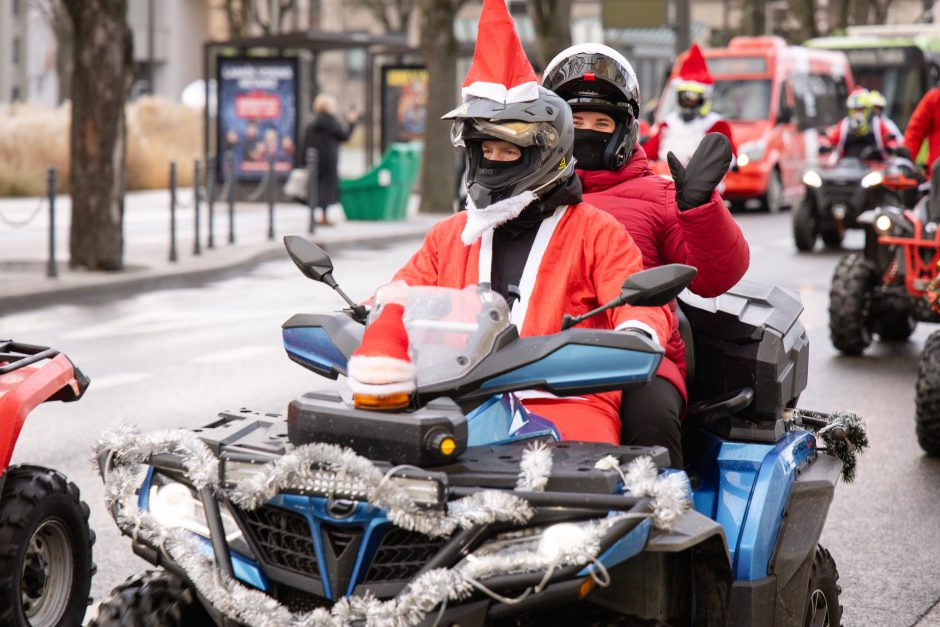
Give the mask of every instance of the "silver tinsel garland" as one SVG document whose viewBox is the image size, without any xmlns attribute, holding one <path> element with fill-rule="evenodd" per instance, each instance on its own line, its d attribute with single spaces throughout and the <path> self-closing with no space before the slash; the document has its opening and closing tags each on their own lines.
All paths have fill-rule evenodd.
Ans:
<svg viewBox="0 0 940 627">
<path fill-rule="evenodd" d="M 213 558 L 188 531 L 167 527 L 136 505 L 140 464 L 146 464 L 152 454 L 170 451 L 179 455 L 195 488 L 209 487 L 221 494 L 217 457 L 192 431 L 172 430 L 143 435 L 129 427 L 120 427 L 105 434 L 96 446 L 95 464 L 103 457 L 106 501 L 120 528 L 163 549 L 185 572 L 198 591 L 222 614 L 252 627 L 338 627 L 362 620 L 369 627 L 405 627 L 419 623 L 440 605 L 464 599 L 476 589 L 495 597 L 481 582 L 495 575 L 545 571 L 546 575 L 537 591 L 557 568 L 596 563 L 601 541 L 609 528 L 626 515 L 613 516 L 577 526 L 577 531 L 556 550 L 522 549 L 511 552 L 469 557 L 451 569 L 441 568 L 423 573 L 394 598 L 383 602 L 369 595 L 339 599 L 330 610 L 322 608 L 306 613 L 293 613 L 267 594 L 223 575 L 215 566 Z M 385 510 L 393 524 L 431 535 L 450 535 L 457 528 L 498 521 L 526 522 L 534 513 L 529 503 L 507 491 L 487 490 L 449 503 L 446 512 L 420 509 L 372 463 L 349 450 L 330 445 L 314 444 L 296 448 L 274 463 L 259 465 L 259 471 L 228 494 L 237 505 L 252 510 L 283 490 L 309 488 L 318 477 L 315 469 L 330 471 L 340 481 L 361 483 L 370 503 Z M 657 480 L 652 460 L 638 464 L 643 458 L 630 464 L 624 484 L 653 497 L 654 508 L 663 508 L 653 519 L 669 521 L 685 509 L 674 502 L 678 491 L 664 485 L 669 479 Z M 551 449 L 538 445 L 525 450 L 516 489 L 531 491 L 544 490 L 552 468 Z M 598 467 L 611 468 L 610 461 L 600 460 Z"/>
<path fill-rule="evenodd" d="M 681 518 L 690 505 L 690 486 L 684 473 L 675 472 L 670 474 L 660 475 L 652 459 L 647 456 L 637 458 L 630 463 L 625 474 L 620 469 L 619 459 L 609 455 L 598 461 L 594 466 L 599 469 L 612 470 L 620 473 L 625 489 L 634 497 L 649 497 L 651 501 L 651 515 L 654 525 L 659 529 L 667 531 L 671 530 L 673 524 Z"/>
</svg>

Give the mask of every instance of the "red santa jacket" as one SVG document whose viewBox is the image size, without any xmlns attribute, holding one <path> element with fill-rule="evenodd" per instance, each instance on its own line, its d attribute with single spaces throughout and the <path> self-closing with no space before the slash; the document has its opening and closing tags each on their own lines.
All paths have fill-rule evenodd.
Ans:
<svg viewBox="0 0 940 627">
<path fill-rule="evenodd" d="M 683 165 L 687 164 L 695 150 L 707 133 L 716 132 L 726 135 L 731 142 L 732 146 L 733 159 L 736 159 L 736 149 L 730 125 L 717 113 L 712 112 L 687 122 L 677 113 L 673 112 L 657 125 L 656 129 L 643 146 L 644 151 L 650 160 L 657 161 L 665 161 L 669 151 L 673 152 Z"/>
<path fill-rule="evenodd" d="M 699 272 L 689 289 L 702 297 L 712 297 L 724 293 L 741 279 L 749 266 L 749 247 L 740 229 L 716 192 L 708 203 L 682 213 L 676 204 L 674 183 L 668 179 L 653 175 L 644 150 L 637 144 L 630 161 L 618 171 L 599 170 L 591 171 L 577 170 L 584 188 L 584 200 L 613 215 L 626 229 L 642 252 L 644 265 L 648 268 L 670 263 L 681 263 L 695 266 Z M 657 374 L 669 381 L 686 397 L 684 348 L 676 323 L 666 346 L 666 355 Z"/>
<path fill-rule="evenodd" d="M 927 92 L 918 104 L 909 121 L 904 137 L 904 144 L 910 151 L 912 156 L 916 158 L 921 150 L 923 140 L 927 140 L 929 154 L 927 164 L 931 167 L 940 157 L 940 87 L 935 87 Z"/>
<path fill-rule="evenodd" d="M 833 149 L 829 158 L 832 163 L 838 162 L 844 154 L 845 145 L 849 135 L 849 118 L 844 118 L 831 129 L 826 137 L 826 141 Z M 888 157 L 888 151 L 897 148 L 899 138 L 895 138 L 888 125 L 882 123 L 878 115 L 871 118 L 871 127 L 870 132 L 873 136 L 877 147 L 884 157 Z"/>
<path fill-rule="evenodd" d="M 609 215 L 586 203 L 559 208 L 543 221 L 533 243 L 519 286 L 521 294 L 512 311 L 513 322 L 519 327 L 521 336 L 549 335 L 560 331 L 564 313 L 575 315 L 585 313 L 617 297 L 624 279 L 643 268 L 641 253 L 625 230 Z M 429 285 L 456 288 L 489 281 L 492 255 L 492 230 L 468 247 L 459 238 L 466 222 L 466 213 L 462 212 L 436 224 L 428 233 L 422 246 L 394 277 L 411 285 Z M 619 443 L 620 431 L 619 409 L 620 392 L 611 392 L 564 399 L 541 393 L 522 395 L 526 408 L 554 422 L 564 439 Z M 591 328 L 612 329 L 632 326 L 647 330 L 665 347 L 673 326 L 672 315 L 668 307 L 649 308 L 624 306 L 590 318 L 578 326 Z"/>
</svg>

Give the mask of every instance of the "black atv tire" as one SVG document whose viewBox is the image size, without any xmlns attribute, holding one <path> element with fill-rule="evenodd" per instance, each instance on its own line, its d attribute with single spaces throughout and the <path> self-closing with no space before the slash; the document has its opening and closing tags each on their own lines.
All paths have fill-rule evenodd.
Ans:
<svg viewBox="0 0 940 627">
<path fill-rule="evenodd" d="M 152 570 L 133 576 L 113 589 L 110 597 L 99 605 L 97 617 L 88 622 L 88 627 L 200 627 L 214 624 L 198 599 L 193 589 L 178 577 L 168 572 Z"/>
<path fill-rule="evenodd" d="M 811 572 L 804 614 L 804 627 L 837 627 L 841 626 L 842 607 L 839 603 L 841 588 L 838 583 L 839 575 L 836 565 L 828 550 L 817 544 Z"/>
<path fill-rule="evenodd" d="M 915 414 L 916 432 L 919 444 L 927 455 L 933 457 L 940 457 L 940 332 L 934 332 L 928 337 L 918 362 L 915 405 Z"/>
<path fill-rule="evenodd" d="M 843 353 L 851 355 L 859 355 L 870 345 L 872 338 L 869 317 L 870 306 L 869 293 L 874 286 L 875 276 L 872 264 L 859 254 L 852 254 L 842 258 L 836 267 L 831 284 L 829 311 L 829 324 L 831 340 L 835 348 Z"/>
<path fill-rule="evenodd" d="M 828 228 L 822 229 L 820 234 L 824 243 L 827 247 L 836 248 L 841 247 L 845 234 L 845 228 L 838 223 L 834 223 Z"/>
<path fill-rule="evenodd" d="M 768 213 L 773 214 L 780 213 L 784 206 L 783 195 L 784 194 L 782 180 L 778 170 L 774 169 L 769 177 L 766 192 L 760 199 L 762 209 Z"/>
<path fill-rule="evenodd" d="M 906 342 L 916 329 L 917 322 L 909 312 L 890 311 L 889 312 L 881 313 L 874 322 L 874 330 L 879 336 L 882 341 L 891 342 Z"/>
<path fill-rule="evenodd" d="M 91 554 L 95 536 L 88 524 L 89 508 L 80 498 L 79 489 L 60 472 L 42 467 L 21 465 L 11 467 L 6 474 L 0 501 L 0 625 L 12 627 L 55 627 L 81 624 L 90 601 L 89 595 L 91 580 L 96 570 Z"/>
<path fill-rule="evenodd" d="M 796 246 L 799 251 L 810 251 L 814 248 L 817 237 L 817 220 L 812 207 L 811 203 L 804 198 L 797 206 L 795 210 L 792 214 L 792 225 L 794 241 Z"/>
</svg>

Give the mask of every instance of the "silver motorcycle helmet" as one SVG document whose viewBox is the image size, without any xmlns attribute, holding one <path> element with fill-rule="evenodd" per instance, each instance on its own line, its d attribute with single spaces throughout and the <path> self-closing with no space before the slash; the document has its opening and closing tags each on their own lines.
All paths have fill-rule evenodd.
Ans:
<svg viewBox="0 0 940 627">
<path fill-rule="evenodd" d="M 558 54 L 550 61 L 543 74 L 542 86 L 555 92 L 567 102 L 573 111 L 596 111 L 610 115 L 615 121 L 616 126 L 603 153 L 603 168 L 611 170 L 618 170 L 631 156 L 638 137 L 640 105 L 639 83 L 631 64 L 620 53 L 606 45 L 593 43 L 572 46 Z"/>
<path fill-rule="evenodd" d="M 574 175 L 575 163 L 573 156 L 574 132 L 571 110 L 564 100 L 552 92 L 540 87 L 538 99 L 532 101 L 502 104 L 488 99 L 471 97 L 441 119 L 454 119 L 451 136 L 453 146 L 466 148 L 467 172 L 467 193 L 476 208 L 481 209 L 501 200 L 515 196 L 527 190 L 539 195 Z M 487 168 L 483 156 L 482 142 L 489 139 L 506 141 L 520 147 L 521 159 L 508 163 L 502 163 L 499 169 Z"/>
</svg>

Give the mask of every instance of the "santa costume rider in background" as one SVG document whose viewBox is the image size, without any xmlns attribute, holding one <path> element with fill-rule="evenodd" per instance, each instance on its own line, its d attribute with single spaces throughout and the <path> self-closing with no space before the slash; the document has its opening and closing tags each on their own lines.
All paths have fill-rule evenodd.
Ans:
<svg viewBox="0 0 940 627">
<path fill-rule="evenodd" d="M 883 160 L 898 150 L 899 139 L 881 119 L 873 114 L 868 90 L 862 87 L 857 87 L 847 96 L 846 105 L 849 114 L 830 130 L 826 138 L 826 143 L 831 151 L 829 162 L 835 164 L 844 157 L 869 158 L 872 152 Z"/>
<path fill-rule="evenodd" d="M 467 209 L 434 225 L 420 248 L 394 278 L 412 286 L 427 285 L 461 289 L 473 284 L 488 284 L 511 304 L 511 319 L 523 337 L 559 333 L 564 314 L 581 315 L 617 297 L 624 279 L 643 269 L 641 252 L 615 218 L 581 201 L 582 192 L 573 157 L 574 134 L 571 111 L 563 99 L 541 87 L 523 51 L 504 0 L 484 0 L 473 62 L 463 87 L 464 103 L 444 117 L 453 120 L 452 140 L 455 146 L 465 147 L 467 162 Z M 552 423 L 562 439 L 620 443 L 619 391 L 563 399 L 541 391 L 517 393 L 527 410 Z M 672 334 L 672 314 L 668 307 L 640 307 L 622 306 L 585 320 L 579 326 L 635 333 L 663 347 Z M 359 355 L 374 358 L 349 363 L 350 383 L 375 385 L 383 376 L 391 384 L 401 383 L 408 368 L 392 367 L 370 348 Z M 377 315 L 407 316 L 406 308 Z M 369 326 L 362 345 L 371 345 Z"/>
<path fill-rule="evenodd" d="M 672 180 L 654 175 L 644 151 L 637 143 L 640 98 L 639 85 L 632 66 L 619 52 L 603 44 L 588 43 L 572 46 L 555 57 L 544 70 L 542 84 L 564 98 L 572 109 L 575 128 L 574 153 L 584 192 L 584 200 L 614 216 L 626 229 L 642 252 L 646 269 L 675 262 L 695 266 L 699 272 L 688 289 L 703 297 L 715 297 L 727 291 L 743 277 L 749 265 L 749 248 L 741 231 L 715 189 L 729 167 L 731 151 L 729 140 L 716 132 L 705 137 L 686 167 L 667 154 Z M 687 400 L 685 350 L 676 324 L 672 332 L 656 378 L 649 385 L 624 392 L 621 408 L 621 443 L 631 445 L 663 445 L 669 450 L 672 467 L 682 468 L 681 420 Z"/>
<path fill-rule="evenodd" d="M 698 45 L 693 44 L 680 68 L 679 76 L 672 81 L 677 100 L 677 107 L 659 123 L 654 133 L 643 146 L 649 159 L 655 161 L 664 161 L 669 152 L 675 154 L 681 164 L 686 165 L 707 133 L 721 133 L 731 141 L 733 158 L 736 158 L 736 150 L 730 126 L 721 115 L 711 110 L 711 98 L 714 80 L 708 71 L 705 60 Z"/>
</svg>

